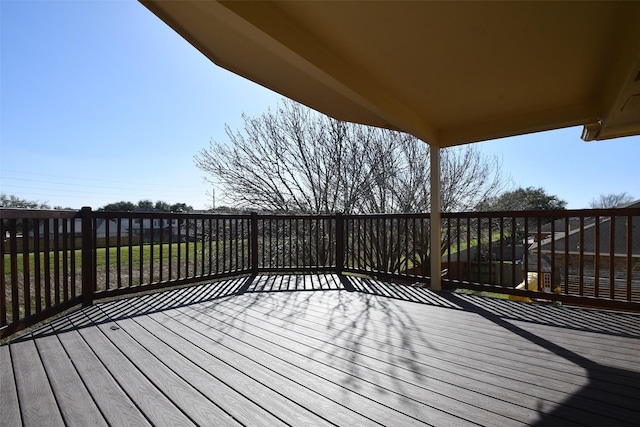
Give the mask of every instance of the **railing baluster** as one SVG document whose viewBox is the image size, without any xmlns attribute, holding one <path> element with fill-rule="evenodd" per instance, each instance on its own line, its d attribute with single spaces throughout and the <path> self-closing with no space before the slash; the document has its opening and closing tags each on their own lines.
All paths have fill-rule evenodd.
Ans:
<svg viewBox="0 0 640 427">
<path fill-rule="evenodd" d="M 481 264 L 482 255 L 481 250 L 481 217 L 477 215 L 474 216 L 475 224 L 475 231 L 474 229 L 475 237 L 475 266 L 476 278 L 475 282 L 482 283 Z"/>
<path fill-rule="evenodd" d="M 632 298 L 632 275 L 633 241 L 633 218 L 632 214 L 627 216 L 626 237 L 626 255 L 627 253 L 626 262 L 626 300 L 631 302 Z"/>
<path fill-rule="evenodd" d="M 164 235 L 165 229 L 165 220 L 164 218 L 160 220 L 159 237 L 159 246 L 158 250 L 159 254 L 158 265 L 158 281 L 163 283 L 164 279 L 164 249 L 165 239 Z"/>
<path fill-rule="evenodd" d="M 245 249 L 246 245 L 246 233 L 245 229 L 246 225 L 246 219 L 241 220 L 241 250 L 242 254 L 241 261 L 242 261 L 241 270 L 244 271 L 247 269 L 247 258 Z"/>
<path fill-rule="evenodd" d="M 499 230 L 500 228 L 499 235 L 500 240 L 499 251 L 499 258 L 500 262 L 499 273 L 499 283 L 504 286 L 504 267 L 503 263 L 504 257 L 504 244 L 505 240 L 504 231 L 504 217 L 500 215 L 499 222 Z M 512 265 L 514 261 L 512 258 Z"/>
<path fill-rule="evenodd" d="M 416 226 L 416 222 L 418 218 L 414 216 L 412 219 L 412 241 L 413 245 L 412 249 L 413 269 L 413 276 L 418 276 L 417 266 L 420 265 L 417 263 L 418 257 L 418 238 Z"/>
<path fill-rule="evenodd" d="M 70 243 L 70 283 L 70 297 L 75 298 L 77 294 L 77 290 L 76 288 L 77 284 L 76 273 L 76 236 L 75 217 L 69 221 L 70 229 L 69 243 Z M 93 279 L 95 282 L 95 277 Z M 95 225 L 94 228 L 95 231 Z"/>
<path fill-rule="evenodd" d="M 259 244 L 258 237 L 258 218 L 257 213 L 253 212 L 251 214 L 251 260 L 252 274 L 258 274 L 259 270 L 258 259 L 258 250 Z"/>
<path fill-rule="evenodd" d="M 539 291 L 545 291 L 545 287 L 546 283 L 545 280 L 546 274 L 542 269 L 541 234 L 541 218 L 536 218 L 536 238 L 533 240 L 536 241 L 536 253 L 537 265 L 536 265 L 538 277 L 538 281 Z"/>
<path fill-rule="evenodd" d="M 0 257 L 2 261 L 0 264 L 0 328 L 4 327 L 8 323 L 7 312 L 7 289 L 5 265 L 5 257 L 6 253 L 5 248 L 5 238 L 8 231 L 5 226 L 5 221 L 0 218 L 0 236 L 2 236 L 2 244 L 0 247 Z M 10 269 L 9 273 L 10 277 L 14 277 Z M 8 257 L 11 257 L 10 253 Z"/>
<path fill-rule="evenodd" d="M 57 218 L 54 221 L 54 282 L 55 286 L 54 290 L 55 304 L 57 305 L 61 303 L 60 288 L 61 288 L 60 275 L 60 235 L 59 222 Z"/>
<path fill-rule="evenodd" d="M 361 234 L 361 221 L 355 217 L 351 217 L 350 222 L 354 231 L 354 250 L 351 267 L 355 270 L 361 269 Z"/>
<path fill-rule="evenodd" d="M 116 253 L 116 263 L 117 285 L 116 283 L 117 288 L 122 288 L 122 274 L 121 270 L 122 260 L 122 218 L 118 217 L 116 221 L 116 246 L 117 244 Z"/>
<path fill-rule="evenodd" d="M 461 251 L 462 253 L 461 244 L 461 229 L 460 231 L 461 218 L 458 216 L 456 219 L 457 232 L 456 233 L 456 244 L 457 248 L 456 257 L 457 262 L 456 273 L 456 277 L 459 281 L 464 278 L 463 274 L 464 274 L 461 267 L 463 264 L 461 257 Z M 425 245 L 424 239 L 422 239 L 423 245 Z M 423 251 L 424 253 L 424 248 Z"/>
<path fill-rule="evenodd" d="M 128 217 L 128 249 L 127 253 L 128 271 L 128 288 L 132 287 L 133 283 L 133 243 L 134 225 L 134 221 L 133 217 Z"/>
<path fill-rule="evenodd" d="M 206 250 L 205 235 L 206 237 L 205 228 L 205 219 L 201 217 L 200 226 L 200 237 L 198 240 L 200 244 L 200 254 L 201 252 L 200 259 L 201 263 L 200 268 L 200 276 L 202 277 L 206 276 L 205 272 Z M 236 238 L 236 246 L 237 244 L 237 236 Z"/>
<path fill-rule="evenodd" d="M 615 254 L 616 222 L 616 216 L 612 215 L 611 217 L 611 223 L 609 247 L 610 247 L 609 262 L 610 288 L 610 293 L 609 298 L 613 300 L 616 299 L 615 294 Z"/>
<path fill-rule="evenodd" d="M 227 258 L 228 254 L 227 247 L 227 236 L 228 220 L 226 217 L 222 219 L 222 256 L 221 254 L 222 262 L 222 269 L 223 273 L 228 271 L 227 266 Z"/>
<path fill-rule="evenodd" d="M 529 236 L 528 219 L 529 219 L 526 215 L 524 218 L 524 243 L 523 268 L 525 284 L 527 284 L 528 284 L 529 262 Z M 540 279 L 538 276 L 538 291 L 539 289 Z M 526 285 L 525 288 L 529 288 Z"/>
<path fill-rule="evenodd" d="M 216 274 L 220 274 L 220 218 L 216 218 L 215 223 L 216 230 L 215 234 L 216 242 L 215 246 L 216 250 L 216 257 L 215 255 L 216 263 Z"/>
<path fill-rule="evenodd" d="M 138 285 L 142 285 L 144 282 L 144 271 L 143 273 L 144 265 L 144 242 L 145 238 L 144 233 L 144 224 L 145 218 L 141 216 L 139 219 L 140 220 L 139 227 L 139 237 L 140 235 L 139 244 L 139 278 Z"/>
<path fill-rule="evenodd" d="M 594 261 L 594 283 L 593 296 L 597 298 L 599 297 L 599 288 L 600 268 L 600 264 L 602 245 L 600 239 L 600 217 L 596 215 L 594 218 L 595 223 L 594 225 L 595 231 L 594 242 L 595 240 L 594 249 Z"/>
<path fill-rule="evenodd" d="M 177 279 L 183 278 L 182 277 L 181 271 L 182 267 L 182 246 L 183 242 L 182 235 L 182 228 L 185 223 L 185 219 L 180 219 L 178 223 L 177 236 L 177 265 L 176 267 Z"/>
<path fill-rule="evenodd" d="M 368 256 L 367 251 L 367 240 L 366 227 L 367 223 L 366 219 L 362 218 L 362 219 L 357 220 L 359 229 L 358 254 L 358 269 L 362 270 L 366 270 L 366 257 Z"/>
<path fill-rule="evenodd" d="M 17 235 L 17 219 L 10 219 L 9 225 L 10 239 L 10 260 L 11 282 L 11 304 L 12 310 L 11 317 L 13 322 L 17 322 L 20 317 L 19 297 L 18 268 L 18 258 Z"/>
<path fill-rule="evenodd" d="M 41 253 L 40 246 L 40 219 L 33 219 L 33 226 L 34 244 L 33 248 L 34 268 L 34 280 L 35 302 L 35 312 L 38 313 L 42 310 L 41 276 L 41 261 L 40 257 Z M 4 258 L 1 259 L 4 261 Z"/>
<path fill-rule="evenodd" d="M 404 231 L 405 251 L 405 274 L 407 274 L 406 271 L 407 272 L 409 268 L 409 263 L 408 265 L 409 259 L 409 229 L 408 224 L 409 220 L 407 217 L 403 217 L 402 219 L 404 226 Z M 399 274 L 402 270 L 400 268 Z"/>
<path fill-rule="evenodd" d="M 62 242 L 63 282 L 63 301 L 67 301 L 69 298 L 69 273 L 68 269 L 69 259 L 69 236 L 68 229 L 69 219 L 62 220 Z"/>
<path fill-rule="evenodd" d="M 493 275 L 493 258 L 492 245 L 493 233 L 492 226 L 491 217 L 487 218 L 488 242 L 488 252 L 487 256 L 488 266 L 488 278 L 489 276 L 488 283 L 490 284 L 494 284 Z"/>
<path fill-rule="evenodd" d="M 517 243 L 517 220 L 514 215 L 511 219 L 511 232 L 510 237 L 512 249 L 512 278 L 517 285 L 521 279 L 516 277 L 516 259 L 517 255 L 516 251 Z M 523 267 L 521 267 L 521 276 L 524 276 L 526 281 L 526 275 L 522 275 L 523 271 L 522 272 Z"/>
<path fill-rule="evenodd" d="M 168 280 L 173 280 L 173 257 L 174 233 L 178 233 L 178 230 L 175 230 L 173 225 L 174 223 L 174 219 L 173 216 L 169 223 L 168 232 L 169 230 L 168 247 Z M 176 221 L 178 228 L 179 230 L 179 222 Z"/>
<path fill-rule="evenodd" d="M 314 254 L 315 260 L 311 264 L 312 267 L 316 266 L 320 266 L 321 259 L 320 258 L 320 242 L 319 244 L 320 236 L 320 221 L 317 219 L 310 219 L 310 224 L 315 226 L 315 243 Z"/>
<path fill-rule="evenodd" d="M 213 273 L 212 269 L 213 261 L 213 224 L 212 219 L 210 216 L 208 219 L 207 225 L 208 247 L 209 258 L 208 259 L 208 274 L 210 277 Z M 243 249 L 244 247 L 244 240 L 242 240 Z"/>
<path fill-rule="evenodd" d="M 22 292 L 24 315 L 28 317 L 31 313 L 30 277 L 30 270 L 29 259 L 30 257 L 28 240 L 29 242 L 29 228 L 27 219 L 22 219 L 22 235 L 23 271 L 23 290 Z"/>
<path fill-rule="evenodd" d="M 570 228 L 570 218 L 565 218 L 564 229 L 565 253 L 564 260 L 565 276 L 565 280 L 564 293 L 569 295 L 569 260 L 570 254 L 569 250 Z"/>
<path fill-rule="evenodd" d="M 190 220 L 185 214 L 185 218 L 183 220 L 184 227 L 183 228 L 184 234 L 182 237 L 180 244 L 181 255 L 183 255 L 183 259 L 180 264 L 184 272 L 181 274 L 180 279 L 184 279 L 189 277 L 190 271 L 190 252 L 189 248 L 190 242 Z"/>
<path fill-rule="evenodd" d="M 51 285 L 51 265 L 50 252 L 51 250 L 50 245 L 51 237 L 50 223 L 50 219 L 46 219 L 43 221 L 44 225 L 44 259 L 43 261 L 45 278 L 44 276 L 45 286 L 45 308 L 47 309 L 51 308 L 52 304 Z"/>
<path fill-rule="evenodd" d="M 452 253 L 451 242 L 451 236 L 452 232 L 451 221 L 452 217 L 445 217 L 441 219 L 446 222 L 446 246 L 447 250 L 446 263 L 449 269 L 451 266 Z"/>
<path fill-rule="evenodd" d="M 345 223 L 345 216 L 341 213 L 337 213 L 335 220 L 335 228 L 336 232 L 335 241 L 335 247 L 336 255 L 335 253 L 336 272 L 339 274 L 344 270 L 345 266 L 345 252 L 346 248 L 345 239 L 345 233 L 348 229 Z"/>
<path fill-rule="evenodd" d="M 111 234 L 110 227 L 110 222 L 112 222 L 108 219 L 104 219 L 105 229 L 105 246 L 104 244 L 105 252 L 105 290 L 108 290 L 110 287 L 110 238 Z M 96 282 L 97 285 L 97 279 Z"/>
<path fill-rule="evenodd" d="M 155 228 L 155 223 L 156 219 L 150 217 L 150 240 L 148 244 L 149 248 L 149 278 L 148 282 L 153 284 L 155 275 L 154 267 L 155 267 L 154 259 L 155 233 L 156 233 Z"/>
<path fill-rule="evenodd" d="M 307 264 L 307 259 L 306 250 L 307 246 L 306 241 L 307 241 L 306 226 L 306 221 L 303 219 L 301 219 L 302 227 L 302 255 L 302 266 L 303 270 L 304 270 Z"/>
<path fill-rule="evenodd" d="M 558 279 L 556 273 L 556 263 L 555 244 L 555 240 L 556 234 L 555 230 L 556 220 L 557 217 L 552 217 L 551 222 L 551 238 L 550 242 L 551 246 L 551 257 L 550 255 L 551 263 L 551 285 L 552 291 L 556 291 L 556 284 Z"/>
<path fill-rule="evenodd" d="M 193 225 L 193 273 L 191 277 L 198 277 L 198 241 L 199 243 L 197 225 L 197 219 L 194 218 L 192 221 Z"/>
<path fill-rule="evenodd" d="M 578 295 L 584 296 L 584 235 L 584 230 L 585 232 L 584 223 L 584 216 L 580 216 L 579 223 L 580 223 L 579 230 L 579 272 Z"/>
<path fill-rule="evenodd" d="M 472 282 L 473 275 L 472 268 L 472 252 L 474 249 L 472 246 L 472 235 L 473 237 L 472 230 L 473 225 L 472 222 L 473 218 L 469 216 L 466 219 L 466 227 L 465 229 L 466 233 L 465 239 L 466 237 L 466 267 L 467 271 L 466 278 L 467 281 Z"/>
</svg>

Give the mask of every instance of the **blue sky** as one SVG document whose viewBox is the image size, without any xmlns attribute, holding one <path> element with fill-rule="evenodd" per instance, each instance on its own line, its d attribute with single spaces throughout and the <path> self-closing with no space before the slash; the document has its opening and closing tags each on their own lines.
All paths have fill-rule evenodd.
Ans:
<svg viewBox="0 0 640 427">
<path fill-rule="evenodd" d="M 0 191 L 23 198 L 74 208 L 89 206 L 96 208 L 115 201 L 162 200 L 172 203 L 184 202 L 199 210 L 212 204 L 211 189 L 193 163 L 193 156 L 211 140 L 226 141 L 225 124 L 236 130 L 242 126 L 241 114 L 258 115 L 277 104 L 281 96 L 217 67 L 136 1 L 26 1 L 0 0 Z M 580 138 L 580 127 L 479 143 L 482 152 L 501 157 L 505 174 L 511 177 L 514 186 L 539 187 L 567 201 L 570 209 L 586 208 L 590 200 L 602 193 L 628 193 L 640 199 L 640 136 L 586 144 Z M 216 194 L 217 205 L 225 202 L 219 190 Z"/>
</svg>

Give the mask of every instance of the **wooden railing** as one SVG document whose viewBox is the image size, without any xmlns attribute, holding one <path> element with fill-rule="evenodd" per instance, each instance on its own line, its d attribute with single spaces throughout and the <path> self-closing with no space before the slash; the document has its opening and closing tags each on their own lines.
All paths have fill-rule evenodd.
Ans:
<svg viewBox="0 0 640 427">
<path fill-rule="evenodd" d="M 1 209 L 0 234 L 3 238 L 0 278 L 0 337 L 6 336 L 23 327 L 37 322 L 79 304 L 82 297 L 82 278 L 80 274 L 82 266 L 82 260 L 78 255 L 81 249 L 76 237 L 81 231 L 78 226 L 79 213 L 75 211 L 42 211 Z"/>
<path fill-rule="evenodd" d="M 447 269 L 445 284 L 449 287 L 464 287 L 535 298 L 553 299 L 571 303 L 637 310 L 640 306 L 640 208 L 599 210 L 454 213 L 443 215 L 443 267 Z M 528 278 L 528 286 L 537 292 L 520 291 L 512 289 L 523 281 Z"/>
<path fill-rule="evenodd" d="M 428 214 L 364 215 L 224 215 L 141 212 L 101 212 L 85 208 L 80 211 L 49 211 L 1 209 L 2 260 L 0 275 L 0 338 L 80 304 L 87 306 L 97 299 L 237 275 L 279 272 L 329 272 L 362 274 L 368 276 L 429 284 L 431 275 L 428 242 L 431 229 Z M 640 208 L 611 210 L 447 213 L 442 215 L 441 234 L 442 271 L 438 271 L 444 287 L 484 290 L 523 297 L 635 310 L 640 311 Z M 526 278 L 530 279 L 521 291 L 514 288 Z"/>
</svg>

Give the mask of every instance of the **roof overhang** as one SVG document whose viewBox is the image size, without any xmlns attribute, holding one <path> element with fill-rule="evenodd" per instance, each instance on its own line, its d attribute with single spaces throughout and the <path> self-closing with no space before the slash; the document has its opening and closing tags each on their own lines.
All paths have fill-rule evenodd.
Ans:
<svg viewBox="0 0 640 427">
<path fill-rule="evenodd" d="M 459 2 L 205 1 L 141 0 L 144 5 L 216 64 L 337 119 L 406 131 L 435 146 L 443 147 L 584 124 L 583 139 L 598 140 L 640 134 L 640 2 Z"/>
</svg>

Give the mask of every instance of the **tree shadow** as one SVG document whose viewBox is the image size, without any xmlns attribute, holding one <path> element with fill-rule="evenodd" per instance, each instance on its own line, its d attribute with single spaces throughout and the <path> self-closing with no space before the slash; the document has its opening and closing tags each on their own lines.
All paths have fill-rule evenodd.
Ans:
<svg viewBox="0 0 640 427">
<path fill-rule="evenodd" d="M 147 315 L 173 309 L 177 309 L 242 295 L 258 295 L 272 293 L 332 290 L 345 289 L 337 275 L 294 275 L 254 275 L 206 282 L 202 284 L 190 285 L 174 289 L 167 289 L 134 296 L 128 295 L 107 301 L 98 302 L 92 306 L 68 312 L 59 317 L 49 321 L 42 327 L 36 326 L 23 335 L 12 339 L 11 342 L 17 342 L 92 326 L 124 319 Z M 248 298 L 245 308 L 249 308 L 257 298 Z M 91 313 L 91 320 L 85 315 Z"/>
<path fill-rule="evenodd" d="M 175 289 L 163 290 L 135 296 L 128 295 L 115 299 L 96 303 L 89 307 L 79 309 L 66 313 L 48 322 L 42 326 L 33 328 L 28 334 L 15 338 L 11 342 L 17 342 L 71 331 L 128 318 L 147 315 L 169 309 L 186 307 L 196 303 L 227 298 L 237 295 L 247 288 L 255 280 L 255 276 L 250 276 L 222 280 L 196 285 L 191 285 Z M 93 316 L 86 316 L 89 312 Z M 104 311 L 108 316 L 101 312 Z"/>
<path fill-rule="evenodd" d="M 392 406 L 401 406 L 417 417 L 430 403 L 425 395 L 438 392 L 441 381 L 440 369 L 456 369 L 448 364 L 447 347 L 433 335 L 433 329 L 415 314 L 423 311 L 427 306 L 449 311 L 474 314 L 585 370 L 587 383 L 549 412 L 538 400 L 538 426 L 558 425 L 563 420 L 576 421 L 576 413 L 583 413 L 577 421 L 592 424 L 599 419 L 609 420 L 608 425 L 632 425 L 640 416 L 640 372 L 608 365 L 590 359 L 529 330 L 549 326 L 571 331 L 603 334 L 625 338 L 640 338 L 640 322 L 635 314 L 506 301 L 446 292 L 435 292 L 426 288 L 358 277 L 337 275 L 299 275 L 291 274 L 240 277 L 100 303 L 65 315 L 19 339 L 27 340 L 136 317 L 169 312 L 187 315 L 220 332 L 215 342 L 222 343 L 227 335 L 236 339 L 251 335 L 253 341 L 268 333 L 273 345 L 286 351 L 293 347 L 292 338 L 300 341 L 289 363 L 298 363 L 302 369 L 310 369 L 305 363 L 331 370 L 343 390 L 345 399 L 350 393 L 373 389 Z M 479 403 L 459 401 L 469 409 L 484 410 Z M 220 304 L 231 298 L 240 298 L 238 304 Z M 491 386 L 477 383 L 474 387 Z M 395 300 L 414 304 L 398 304 Z"/>
<path fill-rule="evenodd" d="M 457 305 L 468 312 L 477 314 L 506 330 L 586 370 L 587 383 L 548 413 L 539 403 L 538 413 L 540 418 L 533 426 L 551 426 L 562 425 L 562 420 L 582 422 L 586 424 L 598 424 L 597 419 L 606 420 L 606 425 L 637 425 L 640 418 L 640 372 L 599 363 L 514 324 L 512 320 L 548 325 L 565 329 L 594 332 L 610 335 L 639 338 L 638 327 L 640 323 L 637 315 L 619 312 L 591 310 L 587 309 L 549 307 L 519 303 L 515 305 L 495 299 L 472 297 L 451 293 L 442 293 L 442 297 Z M 569 317 L 576 319 L 578 324 L 568 325 Z M 631 360 L 637 365 L 637 353 Z M 608 325 L 614 330 L 601 330 Z M 532 319 L 531 307 L 536 310 Z M 602 322 L 596 326 L 588 322 Z M 576 419 L 576 414 L 581 414 L 581 419 Z M 563 314 L 562 310 L 571 310 Z M 640 351 L 640 341 L 637 350 Z"/>
</svg>

